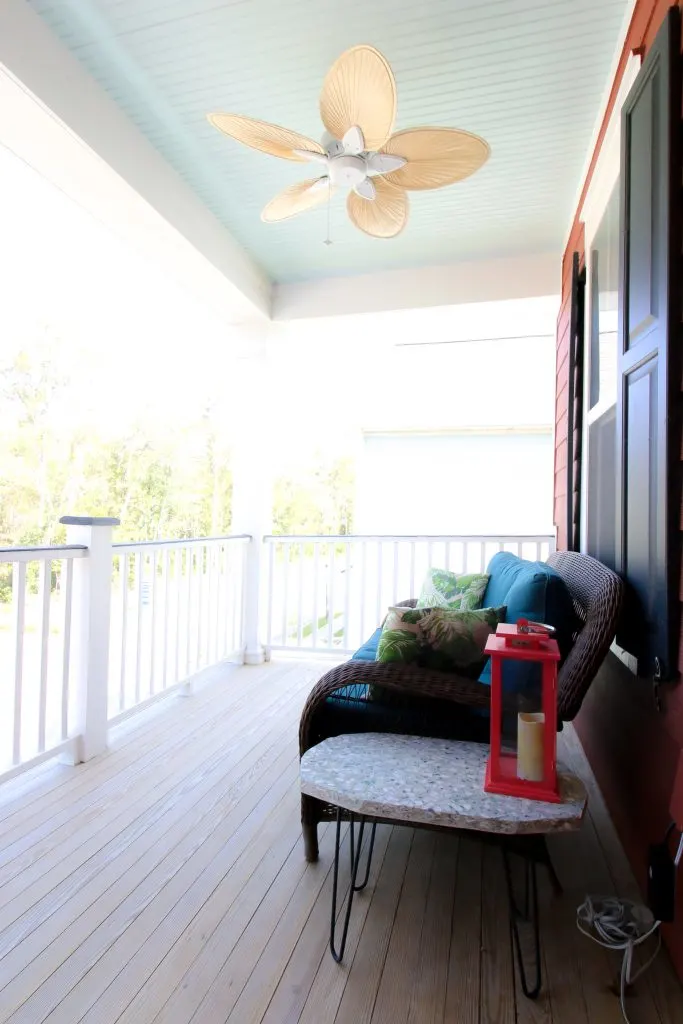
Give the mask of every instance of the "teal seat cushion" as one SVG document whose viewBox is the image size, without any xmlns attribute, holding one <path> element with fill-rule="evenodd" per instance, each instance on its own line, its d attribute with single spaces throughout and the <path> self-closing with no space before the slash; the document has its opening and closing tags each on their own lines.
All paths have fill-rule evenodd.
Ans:
<svg viewBox="0 0 683 1024">
<path fill-rule="evenodd" d="M 566 657 L 573 644 L 575 634 L 580 627 L 569 591 L 560 574 L 544 562 L 526 561 L 509 552 L 498 552 L 490 561 L 486 571 L 490 577 L 484 597 L 484 606 L 506 606 L 505 622 L 514 623 L 523 618 L 547 623 L 555 627 L 562 661 Z M 505 690 L 518 692 L 528 688 L 532 679 L 537 676 L 538 667 L 520 662 L 508 661 L 504 669 Z M 490 658 L 479 677 L 482 683 L 491 684 Z"/>
</svg>

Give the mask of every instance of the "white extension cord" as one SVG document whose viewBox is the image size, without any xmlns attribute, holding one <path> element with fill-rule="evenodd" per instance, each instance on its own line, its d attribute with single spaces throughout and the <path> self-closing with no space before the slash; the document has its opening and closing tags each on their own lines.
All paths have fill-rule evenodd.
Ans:
<svg viewBox="0 0 683 1024">
<path fill-rule="evenodd" d="M 660 924 L 646 906 L 623 899 L 608 897 L 588 897 L 577 909 L 577 928 L 594 942 L 610 950 L 623 952 L 620 982 L 620 1000 L 622 1013 L 626 1024 L 630 1024 L 625 1005 L 626 986 L 633 983 L 653 962 L 659 951 L 661 944 Z M 657 947 L 649 960 L 632 974 L 634 949 L 656 933 L 658 933 Z"/>
</svg>

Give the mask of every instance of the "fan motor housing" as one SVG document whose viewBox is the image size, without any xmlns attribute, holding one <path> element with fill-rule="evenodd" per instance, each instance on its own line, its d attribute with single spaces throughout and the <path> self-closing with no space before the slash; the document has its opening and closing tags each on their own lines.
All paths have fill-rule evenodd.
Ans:
<svg viewBox="0 0 683 1024">
<path fill-rule="evenodd" d="M 367 176 L 367 168 L 365 160 L 360 156 L 343 155 L 329 159 L 329 176 L 333 185 L 340 187 L 353 188 L 362 182 Z"/>
</svg>

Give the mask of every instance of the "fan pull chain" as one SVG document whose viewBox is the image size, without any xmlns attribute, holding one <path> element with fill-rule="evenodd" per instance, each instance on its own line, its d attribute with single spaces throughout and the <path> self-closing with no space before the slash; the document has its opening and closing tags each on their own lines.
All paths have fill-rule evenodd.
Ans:
<svg viewBox="0 0 683 1024">
<path fill-rule="evenodd" d="M 331 230 L 331 179 L 328 177 L 328 192 L 327 215 L 327 236 L 323 243 L 324 244 L 329 247 L 333 244 L 330 236 Z"/>
</svg>

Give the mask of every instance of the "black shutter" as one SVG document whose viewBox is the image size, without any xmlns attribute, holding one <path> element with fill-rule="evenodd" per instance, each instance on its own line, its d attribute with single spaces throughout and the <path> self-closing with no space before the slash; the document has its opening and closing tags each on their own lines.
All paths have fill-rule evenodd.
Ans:
<svg viewBox="0 0 683 1024">
<path fill-rule="evenodd" d="M 622 109 L 620 297 L 617 426 L 617 509 L 616 564 L 628 585 L 627 611 L 617 642 L 639 658 L 639 674 L 652 674 L 658 658 L 665 677 L 674 667 L 675 613 L 678 580 L 675 503 L 679 465 L 678 436 L 670 423 L 679 402 L 679 374 L 674 364 L 674 346 L 680 344 L 680 208 L 681 170 L 679 137 L 681 129 L 680 17 L 678 7 L 671 8 Z"/>
<path fill-rule="evenodd" d="M 567 550 L 580 551 L 581 460 L 582 456 L 583 402 L 584 317 L 584 304 L 586 273 L 579 265 L 579 255 L 576 251 L 573 255 L 572 270 L 570 323 L 568 367 L 568 413 L 567 436 Z"/>
</svg>

